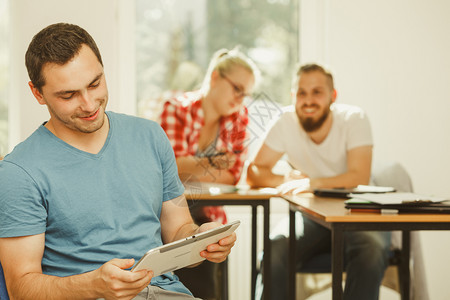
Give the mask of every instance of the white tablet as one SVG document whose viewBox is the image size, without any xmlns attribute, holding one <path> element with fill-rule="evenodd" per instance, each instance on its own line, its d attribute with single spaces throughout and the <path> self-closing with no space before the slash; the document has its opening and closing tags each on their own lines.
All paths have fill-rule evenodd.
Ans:
<svg viewBox="0 0 450 300">
<path fill-rule="evenodd" d="M 240 224 L 240 221 L 235 221 L 198 234 L 149 250 L 135 265 L 131 271 L 137 271 L 145 269 L 153 271 L 154 277 L 169 272 L 203 261 L 206 259 L 200 256 L 200 252 L 206 249 L 208 245 L 216 243 L 221 239 L 232 234 Z"/>
</svg>

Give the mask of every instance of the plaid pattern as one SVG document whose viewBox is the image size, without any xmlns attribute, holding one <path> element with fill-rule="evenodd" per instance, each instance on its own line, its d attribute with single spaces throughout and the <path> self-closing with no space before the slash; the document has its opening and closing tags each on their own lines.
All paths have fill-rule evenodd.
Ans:
<svg viewBox="0 0 450 300">
<path fill-rule="evenodd" d="M 171 99 L 165 102 L 163 108 L 160 118 L 160 124 L 168 136 L 176 157 L 190 156 L 194 156 L 199 152 L 198 146 L 200 131 L 204 123 L 204 113 L 201 105 L 202 95 L 199 91 L 194 92 L 188 92 L 176 98 Z M 228 171 L 233 175 L 236 183 L 239 181 L 247 152 L 245 142 L 247 138 L 248 112 L 247 108 L 243 107 L 240 111 L 221 118 L 219 128 L 219 135 L 216 146 L 216 152 L 225 150 L 236 154 L 236 162 Z M 221 207 L 205 207 L 205 212 L 210 216 L 212 220 L 219 220 L 225 216 L 224 223 L 226 222 L 226 216 L 214 210 L 215 208 L 223 210 Z"/>
<path fill-rule="evenodd" d="M 198 92 L 188 92 L 181 96 L 169 100 L 164 103 L 163 110 L 160 119 L 160 123 L 167 135 L 170 141 L 176 157 L 191 156 L 195 156 L 198 151 L 198 146 L 200 131 L 204 123 L 204 113 L 201 105 L 202 95 Z M 232 168 L 229 170 L 235 179 L 236 184 L 240 177 L 247 152 L 244 142 L 247 138 L 248 113 L 247 108 L 243 107 L 243 109 L 229 116 L 222 117 L 220 121 L 219 136 L 216 146 L 216 151 L 218 152 L 224 149 L 228 152 L 236 153 L 236 161 Z"/>
</svg>

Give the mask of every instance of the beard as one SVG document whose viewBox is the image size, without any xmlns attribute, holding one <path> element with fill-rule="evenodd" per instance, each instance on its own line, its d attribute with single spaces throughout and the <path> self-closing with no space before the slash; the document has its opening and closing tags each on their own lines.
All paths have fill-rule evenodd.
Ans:
<svg viewBox="0 0 450 300">
<path fill-rule="evenodd" d="M 309 132 L 313 132 L 321 128 L 325 121 L 328 117 L 330 113 L 330 106 L 327 106 L 324 111 L 322 115 L 316 120 L 312 118 L 308 117 L 301 117 L 299 113 L 297 111 L 298 120 L 299 118 L 300 123 L 305 131 L 309 133 Z"/>
</svg>

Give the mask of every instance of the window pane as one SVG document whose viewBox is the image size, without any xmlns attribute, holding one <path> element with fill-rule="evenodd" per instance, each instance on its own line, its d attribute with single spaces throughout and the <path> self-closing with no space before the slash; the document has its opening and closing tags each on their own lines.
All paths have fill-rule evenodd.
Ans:
<svg viewBox="0 0 450 300">
<path fill-rule="evenodd" d="M 172 90 L 184 91 L 196 89 L 201 82 L 210 58 L 215 51 L 221 48 L 232 48 L 237 45 L 241 45 L 241 50 L 254 60 L 262 72 L 263 78 L 259 91 L 272 100 L 284 104 L 289 103 L 290 88 L 291 80 L 298 56 L 298 0 L 241 0 L 237 1 L 221 0 L 208 1 L 204 0 L 162 0 L 158 1 L 136 0 L 137 15 L 137 87 L 138 115 L 155 119 L 160 109 L 161 100 L 169 96 Z"/>
<path fill-rule="evenodd" d="M 8 38 L 7 31 L 8 23 L 7 4 L 7 0 L 0 0 L 0 41 L 2 41 L 0 44 L 0 156 L 5 155 L 8 150 L 8 105 L 7 96 L 8 82 L 7 78 L 8 72 Z"/>
</svg>

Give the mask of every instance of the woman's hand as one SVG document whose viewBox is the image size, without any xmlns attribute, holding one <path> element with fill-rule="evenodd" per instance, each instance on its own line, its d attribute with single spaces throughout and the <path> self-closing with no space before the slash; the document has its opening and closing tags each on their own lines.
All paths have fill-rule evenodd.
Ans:
<svg viewBox="0 0 450 300">
<path fill-rule="evenodd" d="M 208 158 L 210 165 L 217 169 L 222 170 L 227 170 L 233 167 L 236 161 L 236 155 L 232 153 L 226 152 L 227 153 L 221 152 L 219 153 L 222 153 Z"/>
</svg>

